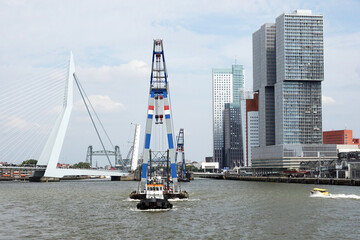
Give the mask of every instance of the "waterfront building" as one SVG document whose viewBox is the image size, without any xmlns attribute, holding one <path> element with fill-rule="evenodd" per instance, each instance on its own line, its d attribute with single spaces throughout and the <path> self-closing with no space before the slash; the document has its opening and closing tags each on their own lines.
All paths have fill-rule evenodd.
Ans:
<svg viewBox="0 0 360 240">
<path fill-rule="evenodd" d="M 259 146 L 259 135 L 258 106 L 259 108 L 258 99 L 258 92 L 253 93 L 255 92 L 247 90 L 244 93 L 244 97 L 241 101 L 240 107 L 241 129 L 243 149 L 243 165 L 240 166 L 248 167 L 251 166 L 251 148 Z M 251 119 L 250 117 L 251 114 Z"/>
<path fill-rule="evenodd" d="M 213 162 L 213 157 L 209 156 L 211 157 L 205 157 L 205 162 Z"/>
<path fill-rule="evenodd" d="M 252 148 L 252 166 L 256 172 L 261 173 L 277 173 L 282 170 L 285 170 L 291 168 L 299 168 L 301 162 L 310 161 L 316 162 L 322 160 L 324 161 L 327 160 L 329 161 L 337 159 L 337 152 L 338 152 L 336 144 L 282 144 L 276 145 L 262 147 Z"/>
<path fill-rule="evenodd" d="M 259 102 L 258 98 L 259 94 L 258 93 L 254 93 L 254 95 L 253 99 L 246 99 L 246 143 L 244 144 L 246 148 L 246 164 L 245 166 L 251 167 L 252 165 L 252 148 L 260 146 L 259 145 Z"/>
<path fill-rule="evenodd" d="M 275 144 L 322 144 L 322 115 L 321 92 L 321 83 L 324 79 L 324 59 L 323 36 L 323 15 L 312 14 L 312 10 L 297 10 L 289 14 L 283 14 L 276 18 L 276 73 L 275 96 Z"/>
<path fill-rule="evenodd" d="M 206 172 L 210 172 L 214 173 L 219 171 L 219 162 L 202 162 L 201 165 L 201 169 L 202 169 Z"/>
<path fill-rule="evenodd" d="M 271 23 L 266 23 L 260 27 L 260 29 L 253 33 L 253 90 L 259 94 L 259 123 L 261 131 L 260 130 L 259 140 L 260 146 L 275 145 L 275 109 L 274 86 L 276 82 L 276 52 L 275 45 L 276 47 L 275 34 L 275 24 Z"/>
<path fill-rule="evenodd" d="M 300 158 L 316 160 L 319 156 L 331 158 L 336 158 L 336 145 L 327 146 L 322 144 L 322 120 L 321 85 L 324 78 L 323 19 L 323 15 L 313 14 L 311 10 L 297 10 L 289 14 L 285 13 L 276 18 L 275 24 L 271 23 L 265 24 L 253 34 L 253 65 L 254 91 L 259 92 L 259 117 L 260 147 L 252 148 L 252 166 L 267 171 L 276 171 L 292 167 L 299 167 Z"/>
<path fill-rule="evenodd" d="M 244 67 L 241 65 L 234 64 L 231 68 L 214 68 L 212 71 L 212 90 L 213 124 L 213 151 L 214 162 L 219 162 L 219 166 L 222 170 L 225 167 L 229 167 L 231 166 L 226 166 L 224 161 L 225 157 L 224 136 L 224 111 L 226 103 L 230 103 L 235 104 L 232 106 L 240 106 L 240 100 L 242 97 L 242 92 L 245 86 Z"/>
<path fill-rule="evenodd" d="M 326 144 L 334 144 L 353 145 L 360 145 L 359 143 L 359 139 L 357 138 L 353 138 L 353 134 L 352 130 L 336 130 L 332 131 L 324 131 L 323 134 L 323 143 Z"/>
<path fill-rule="evenodd" d="M 224 166 L 231 168 L 237 167 L 244 166 L 243 155 L 242 129 L 241 118 L 240 105 L 230 103 L 226 103 L 223 115 L 224 123 Z"/>
</svg>

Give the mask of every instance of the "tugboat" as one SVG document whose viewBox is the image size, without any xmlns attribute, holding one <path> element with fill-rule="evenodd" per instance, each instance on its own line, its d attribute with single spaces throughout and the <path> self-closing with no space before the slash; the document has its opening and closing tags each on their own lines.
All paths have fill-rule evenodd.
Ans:
<svg viewBox="0 0 360 240">
<path fill-rule="evenodd" d="M 156 209 L 171 209 L 173 206 L 164 195 L 164 186 L 163 184 L 159 184 L 153 183 L 155 184 L 147 184 L 146 189 L 146 198 L 141 200 L 137 205 L 137 209 L 143 210 Z"/>
<path fill-rule="evenodd" d="M 189 198 L 189 194 L 188 192 L 184 190 L 177 193 L 174 192 L 172 187 L 170 186 L 171 184 L 169 179 L 169 182 L 165 181 L 166 185 L 165 187 L 164 184 L 164 180 L 159 177 L 155 177 L 153 178 L 148 178 L 147 181 L 151 183 L 146 186 L 150 186 L 153 184 L 157 184 L 157 185 L 161 184 L 163 187 L 163 195 L 165 199 L 187 199 Z M 136 191 L 131 192 L 129 196 L 131 199 L 142 200 L 148 198 L 148 187 L 146 187 L 144 192 Z"/>
</svg>

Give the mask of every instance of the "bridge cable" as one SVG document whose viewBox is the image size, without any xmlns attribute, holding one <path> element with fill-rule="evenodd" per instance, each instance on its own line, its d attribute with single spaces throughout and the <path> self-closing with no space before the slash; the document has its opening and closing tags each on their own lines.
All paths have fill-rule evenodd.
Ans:
<svg viewBox="0 0 360 240">
<path fill-rule="evenodd" d="M 98 116 L 98 115 L 95 110 L 93 106 L 84 89 L 80 81 L 78 81 L 79 85 L 87 100 L 92 110 L 101 126 L 107 138 L 111 145 L 112 145 L 113 149 L 115 149 L 115 147 L 110 138 L 102 123 L 102 122 Z M 122 157 L 120 150 L 120 146 L 119 148 L 119 159 L 121 164 L 122 164 L 125 168 L 126 166 L 122 158 Z M 116 159 L 117 161 L 117 158 Z"/>
<path fill-rule="evenodd" d="M 2 88 L 0 90 L 1 101 L 0 102 L 0 135 L 1 133 L 0 145 L 1 159 L 5 161 L 8 160 L 17 162 L 20 158 L 33 157 L 39 152 L 42 144 L 46 139 L 46 127 L 47 120 L 53 120 L 54 116 L 52 112 L 55 108 L 49 110 L 48 106 L 55 102 L 58 97 L 63 95 L 57 92 L 55 93 L 48 91 L 52 89 L 59 89 L 60 81 L 65 74 L 65 69 L 58 68 L 58 65 L 56 70 L 49 70 L 37 75 L 27 76 L 24 80 L 23 76 L 17 76 L 15 73 L 15 78 L 10 81 L 5 81 L 6 77 L 1 79 Z M 36 106 L 36 112 L 34 106 Z"/>
<path fill-rule="evenodd" d="M 104 132 L 107 137 L 107 138 L 114 149 L 115 149 L 115 148 L 108 134 L 103 125 L 94 108 L 87 95 L 80 82 L 79 81 L 79 85 L 87 100 L 89 104 L 101 126 Z"/>
<path fill-rule="evenodd" d="M 78 88 L 81 95 L 81 96 L 86 108 L 91 120 L 94 127 L 96 131 L 98 137 L 100 141 L 107 158 L 111 167 L 113 167 L 112 166 L 111 162 L 104 145 L 99 133 L 92 116 L 91 114 L 88 106 L 85 99 L 80 87 L 79 82 L 77 78 L 75 72 L 73 75 Z"/>
</svg>

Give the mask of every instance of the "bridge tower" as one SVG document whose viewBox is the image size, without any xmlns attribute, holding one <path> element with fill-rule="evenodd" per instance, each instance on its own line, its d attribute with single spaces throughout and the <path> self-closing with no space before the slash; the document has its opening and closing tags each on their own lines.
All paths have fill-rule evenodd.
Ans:
<svg viewBox="0 0 360 240">
<path fill-rule="evenodd" d="M 44 177 L 49 177 L 56 176 L 56 169 L 59 158 L 63 144 L 71 113 L 73 105 L 73 84 L 74 80 L 75 68 L 72 51 L 70 55 L 66 85 L 63 106 L 62 110 L 56 121 L 54 126 L 47 141 L 43 150 L 39 158 L 38 165 L 47 165 Z"/>
<path fill-rule="evenodd" d="M 70 53 L 70 57 L 66 79 L 66 84 L 63 105 L 62 109 L 55 123 L 39 158 L 37 166 L 46 166 L 46 169 L 41 168 L 37 171 L 34 172 L 34 181 L 40 180 L 41 177 L 52 178 L 60 178 L 71 175 L 86 175 L 109 176 L 118 178 L 122 176 L 128 176 L 128 172 L 120 171 L 94 170 L 90 169 L 65 169 L 57 168 L 57 165 L 62 148 L 66 133 L 73 105 L 73 100 L 74 82 L 76 82 L 82 96 L 81 88 L 75 73 L 75 67 L 72 53 Z M 119 146 L 115 146 L 115 150 L 114 154 L 116 163 L 124 165 L 121 158 Z M 88 154 L 93 154 L 92 148 L 88 150 Z M 101 152 L 106 155 L 109 152 L 105 150 Z M 86 108 L 88 109 L 87 105 L 85 104 Z"/>
<path fill-rule="evenodd" d="M 156 124 L 166 124 L 166 134 L 168 146 L 168 157 L 166 161 L 170 162 L 170 169 L 173 182 L 173 189 L 174 193 L 179 193 L 179 187 L 176 168 L 175 153 L 173 131 L 172 124 L 170 103 L 169 99 L 170 95 L 169 90 L 168 78 L 164 54 L 163 43 L 162 39 L 154 39 L 153 45 L 152 68 L 150 82 L 150 86 L 148 103 L 147 118 L 145 132 L 145 141 L 143 154 L 142 175 L 141 174 L 140 192 L 144 192 L 147 181 L 148 171 L 148 166 L 152 159 L 150 145 L 153 126 Z"/>
<path fill-rule="evenodd" d="M 138 154 L 139 150 L 140 132 L 140 124 L 136 124 L 135 127 L 134 139 L 132 147 L 131 167 L 131 171 L 135 171 L 137 169 L 138 165 Z"/>
</svg>

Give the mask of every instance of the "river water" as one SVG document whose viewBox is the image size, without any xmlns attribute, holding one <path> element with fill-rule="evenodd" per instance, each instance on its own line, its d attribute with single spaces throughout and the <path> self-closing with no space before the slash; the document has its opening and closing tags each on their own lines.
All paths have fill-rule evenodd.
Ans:
<svg viewBox="0 0 360 240">
<path fill-rule="evenodd" d="M 129 199 L 128 194 L 137 188 L 138 182 L 84 181 L 64 181 L 57 183 L 0 182 L 0 239 L 165 239 L 360 239 L 360 188 L 344 186 L 318 186 L 312 185 L 201 179 L 197 179 L 189 183 L 182 183 L 182 189 L 190 193 L 189 201 L 173 201 L 174 208 L 168 211 L 144 212 L 136 209 L 137 202 Z M 333 194 L 329 197 L 310 196 L 309 192 L 314 187 L 325 187 Z"/>
</svg>

